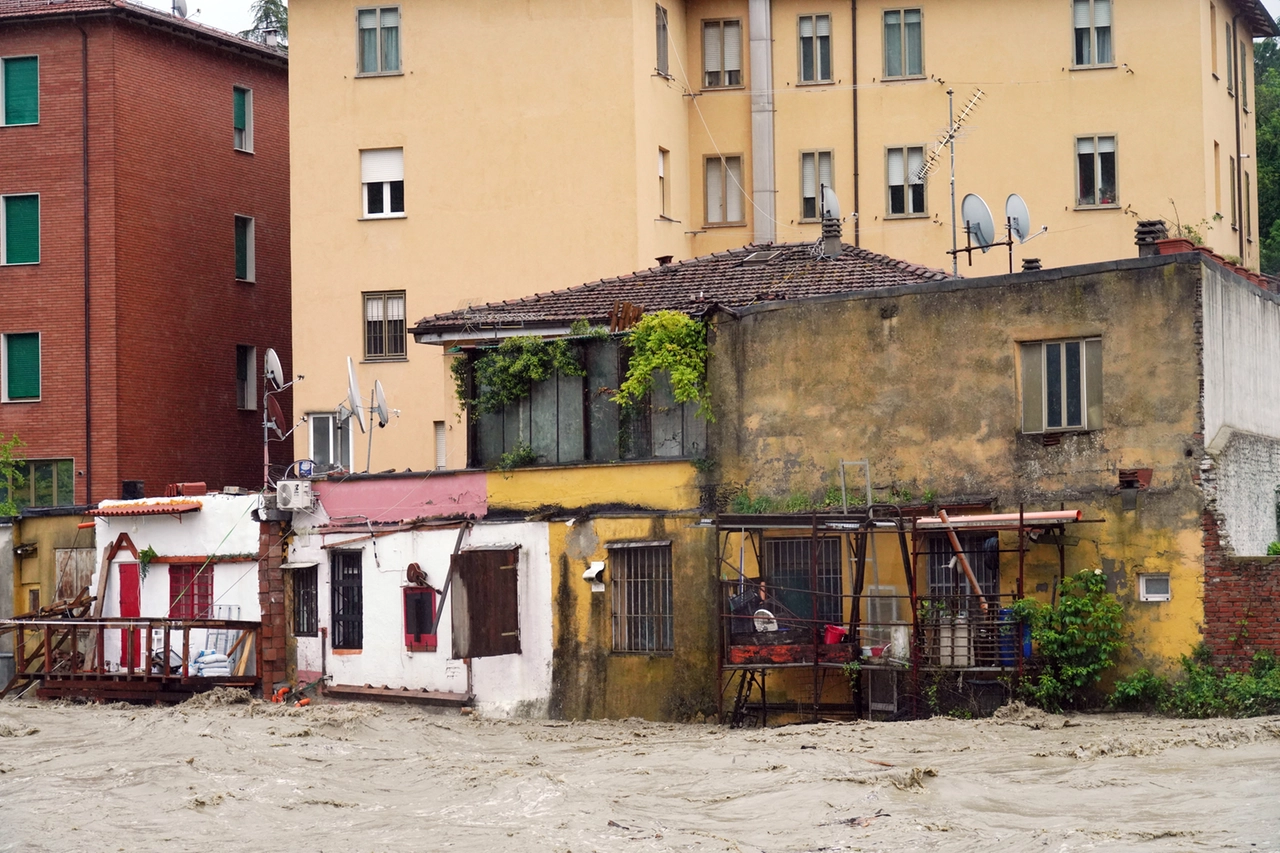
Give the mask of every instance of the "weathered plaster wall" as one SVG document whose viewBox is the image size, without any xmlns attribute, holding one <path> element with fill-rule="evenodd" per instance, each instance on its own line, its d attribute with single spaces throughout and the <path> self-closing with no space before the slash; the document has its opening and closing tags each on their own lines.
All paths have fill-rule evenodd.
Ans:
<svg viewBox="0 0 1280 853">
<path fill-rule="evenodd" d="M 0 619 L 10 618 L 15 615 L 14 604 L 17 593 L 14 574 L 13 525 L 8 522 L 0 522 Z M 8 634 L 0 635 L 0 653 L 13 654 L 13 638 Z"/>
<path fill-rule="evenodd" d="M 721 316 L 716 323 L 709 377 L 719 420 L 710 427 L 721 479 L 776 498 L 799 492 L 816 496 L 837 483 L 839 460 L 871 459 L 873 486 L 882 497 L 892 488 L 947 497 L 964 495 L 993 498 L 999 510 L 1077 508 L 1103 523 L 1077 526 L 1068 532 L 1080 542 L 1067 550 L 1067 572 L 1102 567 L 1126 607 L 1133 637 L 1130 657 L 1156 665 L 1185 652 L 1199 640 L 1202 610 L 1200 516 L 1203 504 L 1195 479 L 1200 461 L 1198 328 L 1200 264 L 1151 259 L 908 288 L 748 308 L 740 318 Z M 1103 429 L 1065 436 L 1048 447 L 1040 435 L 1021 435 L 1019 342 L 1099 335 L 1103 338 Z M 1153 468 L 1153 479 L 1134 512 L 1121 510 L 1117 472 L 1123 468 Z M 1138 572 L 1170 572 L 1174 599 L 1164 603 L 1136 602 Z M 1057 550 L 1038 546 L 1027 561 L 1027 592 L 1058 577 Z M 1002 560 L 1003 584 L 1016 574 L 1016 558 Z"/>
<path fill-rule="evenodd" d="M 570 508 L 617 504 L 661 510 L 688 510 L 697 508 L 699 501 L 695 469 L 686 461 L 634 462 L 519 469 L 511 472 L 493 471 L 487 474 L 488 505 L 495 508 L 530 510 L 551 506 Z"/>
<path fill-rule="evenodd" d="M 84 516 L 73 510 L 63 513 L 59 511 L 34 516 L 17 518 L 14 525 L 14 544 L 35 545 L 35 552 L 13 558 L 16 585 L 13 601 L 14 613 L 23 613 L 29 611 L 31 593 L 37 591 L 41 607 L 51 604 L 56 598 L 57 569 L 56 554 L 59 549 L 92 548 L 95 544 L 93 531 L 77 529 Z"/>
</svg>

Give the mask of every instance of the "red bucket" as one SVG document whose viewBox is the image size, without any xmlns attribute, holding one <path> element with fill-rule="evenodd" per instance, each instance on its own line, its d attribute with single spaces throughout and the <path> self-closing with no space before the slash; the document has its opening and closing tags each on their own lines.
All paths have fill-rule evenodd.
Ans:
<svg viewBox="0 0 1280 853">
<path fill-rule="evenodd" d="M 829 645 L 843 642 L 848 633 L 847 629 L 843 627 L 835 625 L 826 625 L 824 632 L 824 643 Z"/>
</svg>

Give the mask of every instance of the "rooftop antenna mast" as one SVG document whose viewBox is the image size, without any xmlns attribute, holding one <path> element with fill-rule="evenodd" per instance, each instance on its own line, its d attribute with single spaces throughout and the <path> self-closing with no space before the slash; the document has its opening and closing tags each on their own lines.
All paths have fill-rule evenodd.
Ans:
<svg viewBox="0 0 1280 853">
<path fill-rule="evenodd" d="M 947 131 L 940 136 L 934 148 L 930 153 L 919 173 L 919 179 L 928 177 L 940 159 L 944 148 L 949 148 L 950 156 L 950 185 L 952 230 L 953 246 L 952 253 L 953 276 L 958 276 L 958 249 L 956 201 L 955 150 L 955 139 L 961 127 L 968 119 L 984 95 L 981 89 L 975 89 L 968 102 L 958 115 L 954 112 L 954 90 L 950 88 L 947 90 L 948 100 L 949 125 Z"/>
<path fill-rule="evenodd" d="M 287 424 L 280 406 L 274 395 L 282 392 L 304 378 L 300 376 L 290 382 L 286 382 L 280 359 L 273 348 L 268 348 L 264 356 L 263 432 L 264 458 L 264 486 L 270 486 L 270 462 L 269 449 L 270 433 L 274 432 L 277 440 L 284 440 L 296 429 L 297 423 L 286 432 L 284 428 Z"/>
</svg>

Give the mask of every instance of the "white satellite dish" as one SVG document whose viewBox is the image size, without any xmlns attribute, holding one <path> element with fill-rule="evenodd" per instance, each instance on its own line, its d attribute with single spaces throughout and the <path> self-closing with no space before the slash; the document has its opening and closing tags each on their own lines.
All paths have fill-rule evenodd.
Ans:
<svg viewBox="0 0 1280 853">
<path fill-rule="evenodd" d="M 986 253 L 994 242 L 994 220 L 989 208 L 983 199 L 976 194 L 970 193 L 964 197 L 961 208 L 962 216 L 972 240 L 973 245 Z"/>
<path fill-rule="evenodd" d="M 264 358 L 264 369 L 266 377 L 276 390 L 280 390 L 285 385 L 283 370 L 279 357 L 273 348 L 267 348 Z"/>
<path fill-rule="evenodd" d="M 775 632 L 779 629 L 775 616 L 771 611 L 762 608 L 756 610 L 753 615 L 753 621 L 756 632 L 763 633 Z"/>
<path fill-rule="evenodd" d="M 1011 233 L 1020 243 L 1024 243 L 1031 235 L 1030 217 L 1027 203 L 1016 193 L 1008 196 L 1005 207 L 1005 214 L 1010 224 Z"/>
<path fill-rule="evenodd" d="M 841 210 L 839 202 L 835 192 L 831 187 L 823 185 L 822 190 L 822 218 L 826 218 L 841 219 Z"/>
<path fill-rule="evenodd" d="M 352 358 L 348 355 L 347 360 L 349 385 L 348 390 L 348 407 L 359 425 L 362 433 L 366 431 L 364 420 L 364 410 Z"/>
<path fill-rule="evenodd" d="M 375 380 L 373 396 L 374 397 L 373 410 L 377 416 L 379 428 L 385 427 L 389 421 L 390 413 L 382 386 L 380 380 Z"/>
<path fill-rule="evenodd" d="M 173 14 L 184 19 L 188 17 L 188 9 L 186 0 L 173 0 L 172 5 Z"/>
</svg>

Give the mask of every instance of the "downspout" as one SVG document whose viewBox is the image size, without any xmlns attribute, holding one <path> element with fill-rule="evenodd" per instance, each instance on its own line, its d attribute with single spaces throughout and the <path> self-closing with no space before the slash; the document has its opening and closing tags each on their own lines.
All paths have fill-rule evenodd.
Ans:
<svg viewBox="0 0 1280 853">
<path fill-rule="evenodd" d="M 852 26 L 852 51 L 853 65 L 852 84 L 853 114 L 852 118 L 853 134 L 853 200 L 852 204 L 854 233 L 854 247 L 860 247 L 860 176 L 858 76 L 857 0 L 851 0 Z"/>
<path fill-rule="evenodd" d="M 776 199 L 774 149 L 774 114 L 771 15 L 771 0 L 749 0 L 749 8 L 751 79 L 752 197 L 754 208 L 754 242 L 764 244 L 776 242 Z"/>
<path fill-rule="evenodd" d="M 92 433 L 90 323 L 91 319 L 90 268 L 90 205 L 89 156 L 89 98 L 88 35 L 83 26 L 76 24 L 82 38 L 82 160 L 83 208 L 83 289 L 85 432 L 85 455 L 86 505 L 92 507 Z"/>
<path fill-rule="evenodd" d="M 1249 266 L 1245 253 L 1245 233 L 1249 225 L 1243 221 L 1244 201 L 1243 197 L 1242 176 L 1243 165 L 1241 157 L 1242 150 L 1240 106 L 1244 83 L 1245 74 L 1243 68 L 1237 63 L 1237 21 L 1240 16 L 1238 13 L 1232 17 L 1231 30 L 1232 36 L 1229 48 L 1232 54 L 1228 61 L 1237 66 L 1236 79 L 1236 90 L 1233 109 L 1235 122 L 1236 173 L 1233 177 L 1236 183 L 1236 211 L 1233 211 L 1239 224 L 1238 233 L 1238 252 L 1242 265 Z"/>
</svg>

